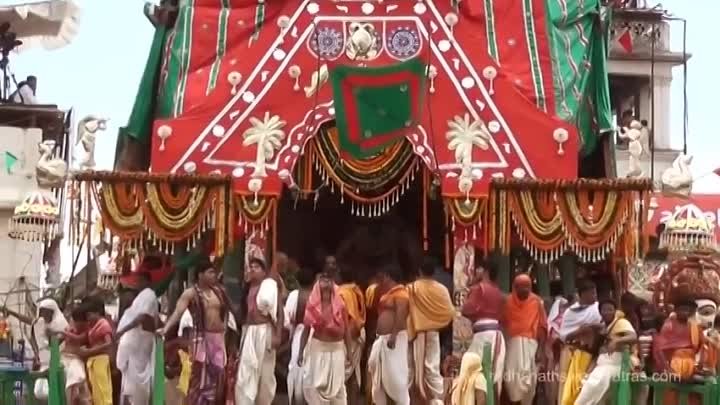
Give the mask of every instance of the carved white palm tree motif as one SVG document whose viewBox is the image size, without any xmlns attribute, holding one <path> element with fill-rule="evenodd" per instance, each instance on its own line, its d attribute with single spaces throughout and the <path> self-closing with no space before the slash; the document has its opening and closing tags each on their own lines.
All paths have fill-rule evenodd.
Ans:
<svg viewBox="0 0 720 405">
<path fill-rule="evenodd" d="M 269 112 L 266 112 L 262 121 L 254 116 L 249 119 L 252 127 L 246 130 L 243 135 L 243 146 L 249 146 L 253 144 L 257 146 L 256 160 L 252 177 L 267 177 L 267 173 L 265 168 L 266 162 L 273 158 L 276 150 L 280 149 L 282 145 L 282 141 L 285 137 L 285 133 L 283 129 L 287 121 L 282 121 L 279 116 L 275 115 L 271 117 Z"/>
<path fill-rule="evenodd" d="M 453 120 L 448 121 L 449 129 L 446 134 L 449 149 L 455 152 L 455 156 L 456 162 L 461 164 L 464 169 L 469 169 L 472 162 L 472 153 L 473 147 L 477 147 L 483 150 L 489 149 L 491 136 L 483 121 L 480 120 L 470 121 L 470 116 L 467 112 L 463 117 L 455 116 Z"/>
</svg>

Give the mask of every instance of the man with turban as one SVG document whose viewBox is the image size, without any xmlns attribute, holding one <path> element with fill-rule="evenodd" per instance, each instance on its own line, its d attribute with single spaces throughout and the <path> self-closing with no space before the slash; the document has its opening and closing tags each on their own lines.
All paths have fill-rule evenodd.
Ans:
<svg viewBox="0 0 720 405">
<path fill-rule="evenodd" d="M 505 367 L 505 386 L 510 401 L 514 404 L 530 405 L 534 399 L 537 380 L 537 359 L 542 359 L 541 352 L 538 348 L 544 347 L 547 330 L 547 318 L 542 299 L 531 292 L 532 280 L 527 274 L 520 274 L 515 277 L 512 288 L 512 292 L 505 305 L 504 326 L 508 340 Z"/>
</svg>

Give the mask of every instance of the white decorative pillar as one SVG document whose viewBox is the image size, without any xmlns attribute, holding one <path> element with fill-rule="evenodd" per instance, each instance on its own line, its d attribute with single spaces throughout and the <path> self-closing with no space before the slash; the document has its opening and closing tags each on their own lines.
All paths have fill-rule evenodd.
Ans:
<svg viewBox="0 0 720 405">
<path fill-rule="evenodd" d="M 654 122 L 651 122 L 652 116 L 650 115 L 642 118 L 647 118 L 651 124 L 651 128 L 654 132 L 654 142 L 655 150 L 667 150 L 671 149 L 671 129 L 670 125 L 671 109 L 671 86 L 672 76 L 659 76 L 656 74 L 654 78 L 654 86 L 655 90 L 654 97 Z M 648 87 L 648 107 L 647 111 L 650 112 L 652 103 L 652 90 Z"/>
</svg>

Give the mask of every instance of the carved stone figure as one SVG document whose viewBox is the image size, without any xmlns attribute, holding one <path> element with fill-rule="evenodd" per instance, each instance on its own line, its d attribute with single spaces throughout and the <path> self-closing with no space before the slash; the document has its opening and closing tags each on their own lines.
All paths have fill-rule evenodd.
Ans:
<svg viewBox="0 0 720 405">
<path fill-rule="evenodd" d="M 369 23 L 360 23 L 354 22 L 349 25 L 349 39 L 346 52 L 347 57 L 351 60 L 356 61 L 361 61 L 372 60 L 378 56 L 378 49 L 377 38 L 375 34 L 375 28 L 373 24 Z"/>
<path fill-rule="evenodd" d="M 663 193 L 680 196 L 686 198 L 688 197 L 692 189 L 693 178 L 689 168 L 693 157 L 685 154 L 680 154 L 675 160 L 670 168 L 667 169 L 663 172 L 661 177 Z"/>
<path fill-rule="evenodd" d="M 36 165 L 36 179 L 39 187 L 47 189 L 63 187 L 67 176 L 67 163 L 61 158 L 53 157 L 56 144 L 54 140 L 46 140 L 38 144 L 38 148 L 40 157 Z"/>
<path fill-rule="evenodd" d="M 107 119 L 97 117 L 92 115 L 84 117 L 78 124 L 77 135 L 77 144 L 82 144 L 82 152 L 78 158 L 78 168 L 81 170 L 92 170 L 96 165 L 94 158 L 95 144 L 98 131 L 104 131 L 107 127 Z"/>
</svg>

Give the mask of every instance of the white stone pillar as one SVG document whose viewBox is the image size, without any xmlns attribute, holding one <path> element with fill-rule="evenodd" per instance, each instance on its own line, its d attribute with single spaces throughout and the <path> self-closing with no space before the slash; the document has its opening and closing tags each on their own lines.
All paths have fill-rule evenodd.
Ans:
<svg viewBox="0 0 720 405">
<path fill-rule="evenodd" d="M 654 85 L 655 89 L 654 96 L 654 122 L 652 122 L 652 114 L 645 117 L 650 124 L 650 128 L 654 131 L 654 145 L 656 150 L 667 150 L 671 148 L 671 103 L 671 84 L 672 78 L 665 76 L 658 76 L 656 72 L 654 79 Z M 648 114 L 651 111 L 652 99 L 653 94 L 649 86 L 648 88 L 647 107 Z"/>
</svg>

